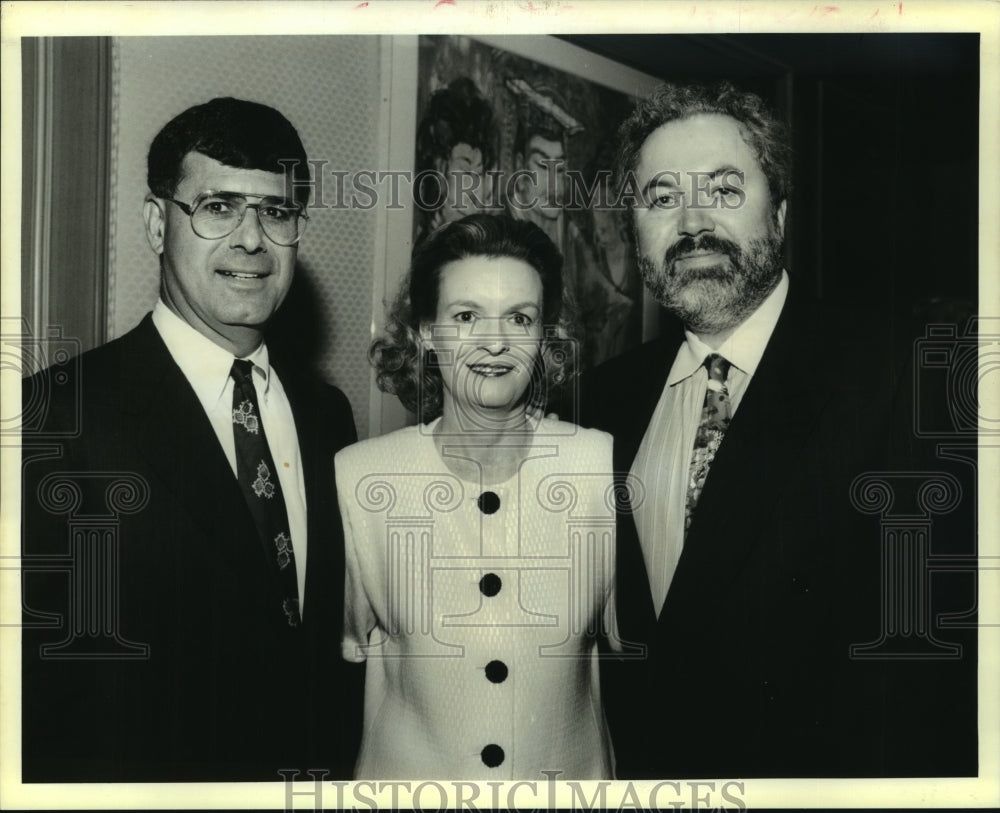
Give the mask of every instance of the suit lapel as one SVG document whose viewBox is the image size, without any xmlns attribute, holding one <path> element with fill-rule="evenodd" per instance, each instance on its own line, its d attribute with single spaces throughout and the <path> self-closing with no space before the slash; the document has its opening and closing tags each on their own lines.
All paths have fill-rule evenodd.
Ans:
<svg viewBox="0 0 1000 813">
<path fill-rule="evenodd" d="M 306 572 L 304 626 L 320 636 L 339 635 L 343 600 L 343 552 L 342 527 L 337 508 L 334 472 L 334 455 L 340 448 L 358 440 L 348 401 L 333 388 L 298 373 L 294 362 L 286 363 L 272 355 L 272 364 L 277 370 L 292 410 L 299 446 L 306 492 L 308 549 Z M 326 647 L 327 641 L 323 640 L 319 646 Z"/>
<path fill-rule="evenodd" d="M 614 456 L 616 472 L 628 472 L 631 468 L 663 390 L 673 361 L 684 334 L 678 330 L 664 338 L 643 346 L 640 352 L 623 371 L 624 377 L 610 386 L 611 391 L 602 394 L 612 402 L 616 421 L 609 429 L 615 437 Z"/>
<path fill-rule="evenodd" d="M 614 437 L 613 455 L 616 482 L 623 485 L 616 490 L 624 499 L 618 504 L 616 556 L 616 601 L 619 619 L 619 631 L 627 645 L 651 641 L 656 619 L 648 576 L 628 498 L 631 490 L 624 485 L 665 385 L 669 371 L 683 335 L 679 327 L 663 338 L 645 345 L 632 357 L 613 361 L 611 381 L 601 381 L 603 390 L 597 395 L 608 402 L 603 411 L 607 418 L 600 428 L 610 431 Z"/>
<path fill-rule="evenodd" d="M 327 445 L 323 441 L 323 428 L 316 416 L 315 406 L 302 381 L 283 366 L 278 366 L 278 371 L 282 385 L 291 406 L 302 464 L 306 498 L 308 549 L 305 589 L 308 611 L 303 613 L 303 620 L 307 623 L 316 617 L 315 608 L 328 584 L 322 584 L 327 576 L 324 556 L 326 537 L 334 532 L 322 518 L 328 515 L 325 508 L 334 497 L 332 492 L 331 477 L 324 472 L 324 466 L 332 470 L 332 453 L 326 454 Z"/>
<path fill-rule="evenodd" d="M 807 438 L 812 434 L 820 412 L 833 391 L 827 377 L 810 372 L 816 366 L 812 336 L 813 321 L 805 317 L 791 293 L 757 370 L 713 462 L 661 614 L 661 620 L 668 624 L 689 613 L 702 613 L 716 595 L 719 605 L 756 544 L 782 491 Z"/>
<path fill-rule="evenodd" d="M 241 491 L 215 433 L 194 391 L 173 359 L 148 316 L 133 333 L 134 345 L 126 354 L 123 380 L 128 382 L 129 398 L 123 408 L 134 416 L 137 449 L 194 522 L 218 545 L 230 547 L 222 555 L 230 562 L 244 561 L 251 550 L 265 560 L 261 544 L 247 544 L 247 540 L 258 541 L 258 535 Z"/>
</svg>

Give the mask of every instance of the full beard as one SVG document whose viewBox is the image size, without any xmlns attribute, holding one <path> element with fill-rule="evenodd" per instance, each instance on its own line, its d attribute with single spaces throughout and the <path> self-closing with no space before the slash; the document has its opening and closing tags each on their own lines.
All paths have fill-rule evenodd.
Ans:
<svg viewBox="0 0 1000 813">
<path fill-rule="evenodd" d="M 773 233 L 751 241 L 744 246 L 707 234 L 696 240 L 687 236 L 669 248 L 660 266 L 647 257 L 639 257 L 639 269 L 648 288 L 660 304 L 680 319 L 688 329 L 700 334 L 718 333 L 741 324 L 773 291 L 781 277 L 781 239 Z M 678 256 L 699 250 L 718 252 L 724 256 L 717 264 L 678 271 L 676 264 Z"/>
</svg>

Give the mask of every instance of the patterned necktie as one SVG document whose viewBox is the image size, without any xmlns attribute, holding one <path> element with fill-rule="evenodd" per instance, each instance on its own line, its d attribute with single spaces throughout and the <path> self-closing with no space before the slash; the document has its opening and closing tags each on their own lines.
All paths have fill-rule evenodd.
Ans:
<svg viewBox="0 0 1000 813">
<path fill-rule="evenodd" d="M 706 357 L 704 365 L 708 370 L 709 380 L 700 422 L 695 439 L 689 474 L 689 478 L 685 509 L 685 534 L 690 527 L 694 510 L 705 483 L 708 471 L 730 422 L 731 416 L 729 394 L 725 383 L 731 363 L 718 354 L 714 353 Z"/>
<path fill-rule="evenodd" d="M 253 361 L 236 359 L 232 366 L 231 375 L 234 380 L 233 401 L 233 418 L 238 480 L 270 560 L 274 564 L 283 592 L 282 609 L 290 626 L 299 626 L 300 619 L 296 570 L 286 509 L 272 456 L 270 452 L 260 415 L 256 393 L 252 378 Z"/>
</svg>

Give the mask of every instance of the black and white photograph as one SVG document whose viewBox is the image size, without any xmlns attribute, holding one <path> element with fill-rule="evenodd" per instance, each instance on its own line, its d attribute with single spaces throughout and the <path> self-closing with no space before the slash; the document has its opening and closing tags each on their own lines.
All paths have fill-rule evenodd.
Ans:
<svg viewBox="0 0 1000 813">
<path fill-rule="evenodd" d="M 419 37 L 419 96 L 415 170 L 428 174 L 426 188 L 416 190 L 417 240 L 444 221 L 477 211 L 502 211 L 540 226 L 561 251 L 567 292 L 576 306 L 576 320 L 581 333 L 581 363 L 591 367 L 642 342 L 643 285 L 634 261 L 625 250 L 628 239 L 612 207 L 599 200 L 587 201 L 583 195 L 605 179 L 599 173 L 611 167 L 616 125 L 626 117 L 636 98 L 605 86 L 614 81 L 634 89 L 635 76 L 612 62 L 607 72 L 583 78 L 511 53 L 511 37 L 492 45 L 466 36 Z M 465 150 L 472 152 L 470 169 L 482 180 L 482 194 L 474 200 L 469 186 L 468 206 L 459 208 L 457 190 L 434 187 L 436 177 L 464 177 L 450 171 L 449 161 L 463 161 Z M 522 53 L 537 53 L 537 40 L 530 37 L 523 41 Z"/>
<path fill-rule="evenodd" d="M 997 508 L 1000 344 L 1000 7 L 993 3 L 492 2 L 3 3 L 2 510 L 0 517 L 0 805 L 6 809 L 666 809 L 1000 806 L 1000 558 Z"/>
</svg>

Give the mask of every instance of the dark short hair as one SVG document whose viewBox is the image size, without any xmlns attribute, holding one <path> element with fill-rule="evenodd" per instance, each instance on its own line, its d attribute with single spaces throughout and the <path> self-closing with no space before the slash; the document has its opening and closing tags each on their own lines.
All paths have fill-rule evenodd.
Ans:
<svg viewBox="0 0 1000 813">
<path fill-rule="evenodd" d="M 431 363 L 420 336 L 420 326 L 436 318 L 442 269 L 451 262 L 472 257 L 511 258 L 525 262 L 538 272 L 543 291 L 542 320 L 545 335 L 542 356 L 548 389 L 566 383 L 574 361 L 571 354 L 548 352 L 547 339 L 569 337 L 568 325 L 561 319 L 563 309 L 562 254 L 543 230 L 531 222 L 516 220 L 508 215 L 476 213 L 441 226 L 415 247 L 409 272 L 388 315 L 385 336 L 374 340 L 368 355 L 376 371 L 376 379 L 381 391 L 396 395 L 406 408 L 426 422 L 441 414 L 443 399 L 441 374 L 436 364 Z"/>
<path fill-rule="evenodd" d="M 293 177 L 296 181 L 295 198 L 304 205 L 308 202 L 311 189 L 309 170 L 305 150 L 295 128 L 278 110 L 262 104 L 224 96 L 187 109 L 168 122 L 155 137 L 150 147 L 147 163 L 147 180 L 150 191 L 157 197 L 171 198 L 182 179 L 182 163 L 188 152 L 197 152 L 231 167 L 279 173 L 287 173 L 287 168 L 281 162 L 294 162 Z"/>
<path fill-rule="evenodd" d="M 788 129 L 768 109 L 760 97 L 752 93 L 739 90 L 730 83 L 723 82 L 712 86 L 692 84 L 688 85 L 666 83 L 659 86 L 646 98 L 638 102 L 630 115 L 619 128 L 617 136 L 618 146 L 614 173 L 616 188 L 621 190 L 629 173 L 635 172 L 641 149 L 651 134 L 665 124 L 701 114 L 720 114 L 734 119 L 744 140 L 753 151 L 767 180 L 773 209 L 790 196 L 792 151 Z"/>
</svg>

